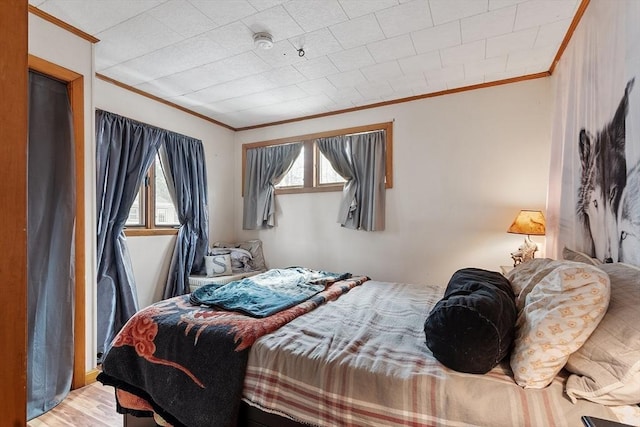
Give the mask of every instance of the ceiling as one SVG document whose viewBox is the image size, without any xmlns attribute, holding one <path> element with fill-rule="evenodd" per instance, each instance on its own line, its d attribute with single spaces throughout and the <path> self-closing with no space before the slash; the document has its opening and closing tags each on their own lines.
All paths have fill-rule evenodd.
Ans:
<svg viewBox="0 0 640 427">
<path fill-rule="evenodd" d="M 549 70 L 580 4 L 580 0 L 29 0 L 30 4 L 101 40 L 95 45 L 95 68 L 97 73 L 200 114 L 237 129 L 348 109 L 539 73 Z M 273 37 L 274 47 L 265 51 L 254 46 L 253 34 L 268 31 Z"/>
</svg>

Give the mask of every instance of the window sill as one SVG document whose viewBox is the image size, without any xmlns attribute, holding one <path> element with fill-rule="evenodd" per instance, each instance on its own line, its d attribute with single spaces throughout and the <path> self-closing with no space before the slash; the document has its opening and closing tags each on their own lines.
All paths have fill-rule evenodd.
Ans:
<svg viewBox="0 0 640 427">
<path fill-rule="evenodd" d="M 173 235 L 177 235 L 179 229 L 175 228 L 157 228 L 153 229 L 139 228 L 126 228 L 124 231 L 127 237 L 131 236 L 135 237 L 136 236 L 150 236 Z"/>
</svg>

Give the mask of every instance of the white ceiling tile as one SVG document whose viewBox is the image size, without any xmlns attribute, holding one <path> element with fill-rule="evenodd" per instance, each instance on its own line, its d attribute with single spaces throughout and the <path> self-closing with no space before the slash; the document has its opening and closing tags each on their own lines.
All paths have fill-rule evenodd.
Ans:
<svg viewBox="0 0 640 427">
<path fill-rule="evenodd" d="M 426 94 L 481 82 L 488 82 L 547 71 L 582 0 L 127 0 L 29 0 L 47 12 L 101 39 L 95 48 L 94 66 L 98 72 L 140 90 L 194 110 L 232 126 L 247 126 L 411 96 Z M 252 37 L 256 31 L 270 31 L 276 42 L 271 50 L 255 49 Z"/>
<path fill-rule="evenodd" d="M 242 54 L 227 58 L 208 64 L 202 67 L 209 73 L 217 78 L 219 82 L 225 82 L 234 80 L 248 76 L 262 73 L 271 69 L 271 66 L 266 63 L 253 52 L 247 52 Z"/>
<path fill-rule="evenodd" d="M 267 94 L 264 92 L 259 92 L 253 94 L 232 98 L 223 101 L 219 101 L 215 104 L 220 108 L 228 110 L 225 112 L 231 112 L 242 111 L 250 109 L 257 108 L 273 104 L 279 102 L 276 98 Z"/>
<path fill-rule="evenodd" d="M 283 3 L 288 0 L 249 0 L 249 1 L 253 7 L 259 11 L 260 11 L 279 5 Z"/>
<path fill-rule="evenodd" d="M 515 5 L 530 0 L 489 0 L 489 10 L 494 10 Z"/>
<path fill-rule="evenodd" d="M 258 74 L 257 76 L 250 76 L 225 83 L 219 84 L 187 95 L 193 100 L 199 101 L 205 104 L 259 92 L 275 88 L 274 84 Z"/>
<path fill-rule="evenodd" d="M 462 64 L 459 65 L 449 66 L 439 69 L 429 70 L 424 73 L 427 79 L 427 83 L 431 86 L 435 86 L 445 84 L 450 81 L 460 80 L 464 79 L 464 68 Z"/>
<path fill-rule="evenodd" d="M 404 74 L 409 75 L 417 72 L 421 73 L 428 70 L 440 68 L 441 66 L 441 59 L 439 53 L 437 52 L 430 52 L 397 60 Z"/>
<path fill-rule="evenodd" d="M 385 37 L 374 15 L 369 14 L 347 22 L 336 24 L 329 28 L 332 33 L 345 49 L 348 49 L 366 44 L 372 42 L 384 39 Z"/>
<path fill-rule="evenodd" d="M 146 76 L 145 81 L 150 81 L 162 77 L 190 69 L 203 63 L 211 62 L 224 56 L 224 50 L 218 45 L 207 37 L 198 36 L 153 52 L 120 64 L 126 69 L 135 70 L 135 74 L 140 74 Z M 111 73 L 114 67 L 104 70 L 105 74 L 111 77 Z"/>
<path fill-rule="evenodd" d="M 333 93 L 329 93 L 328 95 L 335 103 L 344 104 L 348 103 L 352 104 L 355 102 L 361 101 L 364 99 L 360 93 L 353 87 L 347 87 Z M 360 84 L 364 84 L 366 82 Z"/>
<path fill-rule="evenodd" d="M 303 82 L 307 80 L 296 68 L 291 65 L 286 65 L 286 66 L 277 68 L 267 71 L 261 74 L 268 80 L 279 86 L 287 86 Z"/>
<path fill-rule="evenodd" d="M 515 23 L 514 30 L 518 30 L 546 24 L 561 20 L 572 18 L 575 12 L 579 2 L 575 0 L 536 0 L 518 4 Z"/>
<path fill-rule="evenodd" d="M 519 69 L 515 70 L 509 70 L 501 72 L 495 73 L 489 73 L 485 75 L 485 81 L 498 81 L 502 80 L 509 79 L 525 75 L 527 73 L 526 69 Z"/>
<path fill-rule="evenodd" d="M 329 57 L 336 67 L 342 72 L 356 69 L 375 64 L 375 60 L 371 55 L 368 49 L 364 46 L 360 46 L 355 48 L 334 53 L 329 55 Z"/>
<path fill-rule="evenodd" d="M 277 42 L 297 36 L 305 32 L 288 13 L 282 6 L 276 6 L 247 17 L 242 21 L 251 29 L 252 33 L 267 32 L 273 36 L 273 40 Z"/>
<path fill-rule="evenodd" d="M 191 4 L 215 22 L 220 26 L 236 21 L 257 12 L 257 11 L 247 0 L 226 0 L 222 1 L 200 0 L 189 0 Z"/>
<path fill-rule="evenodd" d="M 116 25 L 103 32 L 96 34 L 98 38 L 107 40 L 96 44 L 96 53 L 102 58 L 103 68 L 105 64 L 113 65 L 145 54 L 172 44 L 184 39 L 183 36 L 175 32 L 159 21 L 147 14 L 142 14 Z"/>
<path fill-rule="evenodd" d="M 312 31 L 345 21 L 348 19 L 346 15 L 337 0 L 324 0 L 320 2 L 316 0 L 291 0 L 284 4 L 284 7 L 294 20 L 307 32 Z"/>
<path fill-rule="evenodd" d="M 516 10 L 515 6 L 511 7 L 503 8 L 480 15 L 462 19 L 461 22 L 462 42 L 465 43 L 509 33 L 513 30 Z"/>
<path fill-rule="evenodd" d="M 406 95 L 407 93 L 411 93 L 413 95 L 425 93 L 429 90 L 424 74 L 420 73 L 417 73 L 408 75 L 392 80 L 389 82 L 394 91 L 399 94 L 401 93 Z"/>
<path fill-rule="evenodd" d="M 476 77 L 467 79 L 452 81 L 447 82 L 447 89 L 453 89 L 472 86 L 479 85 L 485 83 L 484 77 L 480 76 L 481 77 Z"/>
<path fill-rule="evenodd" d="M 189 89 L 180 86 L 176 84 L 171 84 L 165 81 L 157 80 L 145 83 L 135 86 L 135 88 L 148 93 L 164 98 L 169 98 L 182 95 L 190 91 Z"/>
<path fill-rule="evenodd" d="M 348 16 L 352 19 L 371 13 L 394 6 L 398 4 L 398 0 L 339 0 L 342 7 Z"/>
<path fill-rule="evenodd" d="M 524 49 L 531 49 L 534 45 L 538 32 L 537 28 L 532 28 L 487 39 L 486 56 L 489 58 L 502 55 Z"/>
<path fill-rule="evenodd" d="M 253 38 L 253 33 L 250 28 L 240 21 L 239 21 L 217 28 L 202 35 L 209 38 L 224 47 L 229 55 L 233 55 L 255 49 Z"/>
<path fill-rule="evenodd" d="M 115 65 L 109 68 L 102 71 L 101 73 L 110 78 L 130 86 L 135 86 L 150 80 L 149 77 L 142 72 L 138 70 L 127 65 L 129 63 L 125 62 L 125 63 Z"/>
<path fill-rule="evenodd" d="M 444 49 L 441 52 L 442 63 L 444 67 L 459 64 L 470 61 L 478 61 L 485 58 L 485 40 L 478 41 Z"/>
<path fill-rule="evenodd" d="M 186 0 L 170 0 L 150 10 L 147 13 L 173 30 L 185 37 L 191 37 L 213 29 L 218 25 L 213 21 L 193 6 Z"/>
<path fill-rule="evenodd" d="M 295 85 L 290 85 L 292 86 L 281 87 L 273 89 L 259 93 L 271 97 L 279 102 L 287 101 L 304 98 L 308 96 L 306 92 Z"/>
<path fill-rule="evenodd" d="M 362 73 L 358 70 L 354 70 L 352 71 L 344 72 L 337 74 L 332 75 L 327 77 L 327 78 L 335 87 L 339 89 L 347 87 L 353 87 L 358 84 L 366 83 L 367 80 Z"/>
<path fill-rule="evenodd" d="M 392 37 L 434 26 L 433 25 L 430 12 L 427 3 L 423 0 L 416 0 L 376 12 L 375 14 L 386 37 Z"/>
<path fill-rule="evenodd" d="M 404 75 L 397 61 L 391 61 L 383 63 L 374 65 L 362 68 L 361 70 L 369 82 L 373 82 L 390 79 L 396 78 Z"/>
<path fill-rule="evenodd" d="M 342 47 L 332 34 L 326 27 L 322 29 L 290 38 L 289 41 L 297 48 L 303 48 L 305 52 L 305 57 L 311 59 L 327 55 L 331 53 L 341 51 Z"/>
<path fill-rule="evenodd" d="M 273 44 L 273 48 L 266 50 L 256 49 L 255 52 L 259 57 L 274 68 L 277 68 L 301 62 L 307 59 L 299 56 L 296 47 L 288 40 L 284 40 Z"/>
<path fill-rule="evenodd" d="M 543 47 L 548 46 L 559 47 L 567 32 L 572 20 L 570 19 L 565 19 L 553 23 L 542 25 L 537 32 L 538 35 L 535 41 L 534 47 Z"/>
<path fill-rule="evenodd" d="M 302 82 L 297 84 L 298 87 L 305 91 L 308 95 L 328 94 L 332 94 L 338 91 L 334 85 L 327 79 L 323 77 L 319 79 Z"/>
<path fill-rule="evenodd" d="M 46 12 L 90 34 L 96 34 L 148 10 L 162 3 L 165 0 L 138 0 L 134 1 L 126 0 L 111 0 L 107 2 L 102 0 L 50 0 L 40 5 L 40 8 Z"/>
<path fill-rule="evenodd" d="M 29 4 L 34 6 L 38 6 L 47 0 L 29 0 Z"/>
<path fill-rule="evenodd" d="M 430 9 L 434 25 L 438 25 L 486 12 L 488 9 L 488 0 L 429 0 Z"/>
<path fill-rule="evenodd" d="M 547 71 L 551 65 L 556 53 L 556 49 L 549 47 L 543 47 L 541 48 L 536 48 L 514 52 L 508 55 L 507 70 L 522 69 L 526 68 L 532 70 L 531 72 L 538 72 Z"/>
<path fill-rule="evenodd" d="M 392 95 L 394 92 L 390 85 L 386 82 L 382 82 L 380 83 L 368 83 L 356 86 L 356 89 L 360 92 L 363 97 L 364 101 L 371 101 L 376 102 L 382 100 L 382 97 Z"/>
<path fill-rule="evenodd" d="M 379 63 L 415 55 L 415 52 L 412 41 L 408 33 L 397 37 L 368 44 L 367 48 L 375 60 L 375 61 Z"/>
<path fill-rule="evenodd" d="M 338 73 L 339 71 L 329 59 L 326 56 L 297 63 L 293 66 L 308 79 L 311 80 Z"/>
<path fill-rule="evenodd" d="M 327 111 L 326 106 L 333 104 L 333 101 L 327 96 L 323 94 L 317 94 L 319 95 L 308 96 L 297 100 L 299 104 L 310 112 L 316 113 L 323 112 Z"/>
<path fill-rule="evenodd" d="M 461 39 L 460 24 L 458 20 L 450 23 L 440 25 L 411 33 L 411 35 L 416 52 L 421 53 L 428 52 L 444 48 L 456 46 L 461 44 Z"/>
<path fill-rule="evenodd" d="M 464 64 L 465 74 L 465 79 L 474 78 L 480 76 L 484 77 L 485 74 L 497 73 L 506 71 L 507 55 L 501 56 L 474 62 L 468 62 Z"/>
<path fill-rule="evenodd" d="M 178 90 L 183 90 L 182 94 L 200 90 L 210 86 L 224 82 L 221 76 L 212 72 L 210 63 L 205 65 L 196 67 L 154 80 L 156 82 L 160 85 L 164 85 L 175 88 Z"/>
</svg>

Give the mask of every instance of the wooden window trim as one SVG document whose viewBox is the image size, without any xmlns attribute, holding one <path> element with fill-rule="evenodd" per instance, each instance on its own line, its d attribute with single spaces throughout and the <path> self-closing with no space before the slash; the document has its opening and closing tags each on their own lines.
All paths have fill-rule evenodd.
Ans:
<svg viewBox="0 0 640 427">
<path fill-rule="evenodd" d="M 242 144 L 242 195 L 244 196 L 245 173 L 246 163 L 246 154 L 248 149 L 299 142 L 306 143 L 305 148 L 313 146 L 313 141 L 317 139 L 358 133 L 371 132 L 379 130 L 384 130 L 386 134 L 386 155 L 385 188 L 393 188 L 393 122 L 386 122 L 374 124 L 354 127 L 308 134 L 252 143 Z M 305 160 L 305 175 L 313 173 L 312 181 L 308 181 L 309 177 L 305 176 L 305 182 L 313 182 L 313 186 L 281 188 L 276 189 L 276 194 L 293 194 L 338 191 L 342 191 L 344 185 L 340 184 L 331 184 L 319 185 L 315 182 L 317 175 L 315 171 L 317 159 L 314 152 L 314 156 L 307 156 Z M 309 158 L 312 158 L 313 164 L 309 165 Z"/>
</svg>

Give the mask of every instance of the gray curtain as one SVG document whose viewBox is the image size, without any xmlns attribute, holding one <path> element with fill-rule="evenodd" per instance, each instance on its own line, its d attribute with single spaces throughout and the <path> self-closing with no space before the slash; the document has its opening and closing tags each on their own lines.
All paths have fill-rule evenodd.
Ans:
<svg viewBox="0 0 640 427">
<path fill-rule="evenodd" d="M 164 292 L 164 299 L 188 293 L 188 277 L 191 272 L 198 273 L 204 270 L 204 258 L 208 244 L 208 211 L 206 169 L 203 146 L 200 140 L 173 133 L 167 132 L 164 138 L 164 142 L 159 151 L 161 163 L 171 197 L 178 214 L 180 225 Z"/>
<path fill-rule="evenodd" d="M 342 199 L 337 220 L 343 227 L 368 231 L 380 231 L 385 229 L 385 210 L 386 136 L 384 131 L 377 131 L 365 133 L 318 139 L 316 142 L 320 151 L 325 155 L 336 171 L 347 181 L 344 186 Z"/>
<path fill-rule="evenodd" d="M 75 277 L 74 269 L 75 253 L 74 231 L 75 227 L 75 172 L 72 116 L 66 84 L 30 71 L 29 78 L 28 200 L 27 256 L 28 272 L 28 318 L 27 397 L 27 420 L 38 416 L 60 403 L 69 392 L 72 380 L 74 343 L 73 326 Z M 12 350 L 5 347 L 4 352 Z"/>
<path fill-rule="evenodd" d="M 162 139 L 163 130 L 106 111 L 96 110 L 96 142 L 97 196 L 97 259 L 98 263 L 97 280 L 97 351 L 99 355 L 106 351 L 115 335 L 138 308 L 137 296 L 133 272 L 123 229 L 133 202 L 144 177 L 154 159 Z"/>
<path fill-rule="evenodd" d="M 243 211 L 243 229 L 248 230 L 274 227 L 275 223 L 274 219 L 275 213 L 275 186 L 287 173 L 300 153 L 303 145 L 302 143 L 286 144 L 255 148 L 247 150 L 245 172 Z"/>
</svg>

